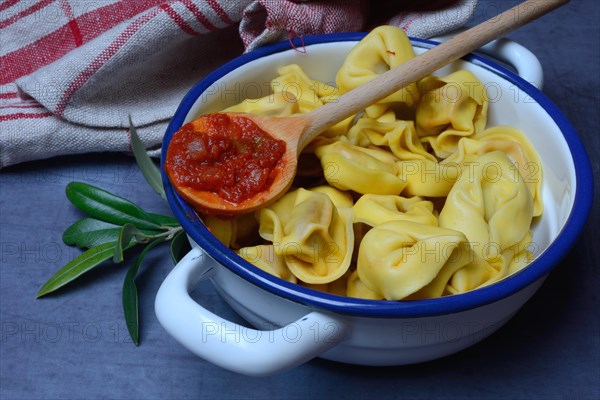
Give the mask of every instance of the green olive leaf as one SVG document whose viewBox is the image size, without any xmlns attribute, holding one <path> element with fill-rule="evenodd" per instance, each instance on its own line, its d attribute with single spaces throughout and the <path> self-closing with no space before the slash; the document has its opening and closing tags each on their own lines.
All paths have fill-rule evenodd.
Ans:
<svg viewBox="0 0 600 400">
<path fill-rule="evenodd" d="M 129 116 L 129 125 L 132 150 L 137 163 L 142 173 L 150 187 L 164 199 L 166 199 L 166 195 L 163 187 L 161 174 L 159 169 L 149 157 L 144 146 L 137 133 L 137 131 L 131 120 L 131 116 Z"/>
<path fill-rule="evenodd" d="M 180 225 L 177 219 L 173 217 L 159 214 L 149 213 L 149 214 L 154 221 L 159 224 L 163 227 L 176 227 L 180 226 Z"/>
<path fill-rule="evenodd" d="M 93 218 L 84 218 L 77 221 L 67 228 L 63 234 L 63 242 L 68 245 L 75 245 L 81 248 L 90 248 L 109 242 L 114 242 L 118 239 L 121 228 L 119 225 L 112 224 Z"/>
<path fill-rule="evenodd" d="M 136 244 L 140 243 L 147 242 L 149 238 L 149 236 L 145 234 L 134 226 L 133 224 L 124 224 L 120 230 L 119 234 L 118 239 L 115 244 L 115 248 L 113 258 L 113 263 L 119 263 L 124 260 L 124 256 L 123 251 L 131 244 Z"/>
<path fill-rule="evenodd" d="M 170 252 L 174 263 L 176 264 L 192 249 L 187 239 L 186 233 L 182 230 L 175 235 L 171 241 L 170 248 Z"/>
<path fill-rule="evenodd" d="M 96 267 L 113 256 L 116 242 L 108 242 L 92 248 L 81 254 L 63 267 L 50 278 L 39 290 L 36 296 L 38 298 L 50 293 L 60 288 L 76 279 L 80 276 Z"/>
<path fill-rule="evenodd" d="M 164 242 L 165 238 L 159 238 L 149 243 L 139 254 L 134 264 L 132 264 L 128 270 L 123 284 L 122 297 L 123 309 L 127 327 L 130 335 L 136 347 L 139 343 L 139 314 L 138 293 L 135 279 L 144 258 L 149 251 L 156 246 Z"/>
<path fill-rule="evenodd" d="M 161 225 L 154 220 L 151 214 L 147 213 L 138 206 L 131 202 L 94 186 L 81 182 L 70 182 L 66 188 L 66 193 L 67 197 L 76 207 L 94 217 L 103 221 L 119 225 L 132 224 L 141 229 L 161 229 Z"/>
<path fill-rule="evenodd" d="M 63 234 L 63 242 L 68 245 L 75 245 L 81 248 L 91 248 L 109 242 L 114 242 L 118 240 L 122 227 L 118 225 L 112 224 L 93 218 L 84 218 L 77 221 L 67 228 Z M 165 231 L 151 230 L 140 230 L 145 234 L 149 236 L 160 234 Z"/>
</svg>

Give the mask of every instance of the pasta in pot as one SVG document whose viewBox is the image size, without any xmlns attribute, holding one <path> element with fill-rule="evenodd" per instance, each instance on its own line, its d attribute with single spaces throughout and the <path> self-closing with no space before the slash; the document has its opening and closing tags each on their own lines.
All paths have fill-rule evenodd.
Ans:
<svg viewBox="0 0 600 400">
<path fill-rule="evenodd" d="M 257 99 L 247 99 L 236 105 L 230 107 L 223 110 L 223 112 L 236 112 L 285 117 L 300 113 L 298 102 L 290 101 L 290 96 L 285 92 L 279 92 Z"/>
<path fill-rule="evenodd" d="M 425 90 L 417 107 L 415 117 L 417 133 L 424 143 L 428 143 L 437 157 L 446 158 L 456 151 L 456 147 L 460 138 L 470 136 L 483 130 L 487 119 L 488 100 L 484 85 L 470 72 L 465 70 L 460 70 L 442 78 L 432 76 L 422 79 L 419 86 Z"/>
<path fill-rule="evenodd" d="M 383 300 L 384 298 L 382 295 L 368 288 L 360 279 L 357 271 L 352 272 L 347 281 L 346 291 L 346 295 L 350 297 L 375 300 Z"/>
<path fill-rule="evenodd" d="M 318 291 L 338 295 L 343 296 L 347 296 L 347 281 L 351 271 L 347 271 L 343 276 L 336 280 L 332 282 L 324 284 L 312 284 L 308 283 L 300 282 L 300 284 L 306 287 Z"/>
<path fill-rule="evenodd" d="M 424 160 L 410 160 L 398 162 L 399 175 L 406 183 L 405 188 L 402 194 L 406 196 L 445 197 L 453 186 L 456 180 L 460 175 L 460 170 L 452 166 L 440 164 L 436 161 Z"/>
<path fill-rule="evenodd" d="M 274 93 L 284 93 L 289 102 L 295 98 L 298 105 L 299 113 L 305 113 L 311 111 L 328 102 L 333 101 L 339 96 L 337 89 L 325 83 L 310 79 L 298 65 L 293 64 L 278 68 L 278 76 L 271 81 L 271 87 Z M 351 116 L 324 131 L 321 135 L 325 137 L 334 137 L 346 133 L 350 124 L 353 120 L 353 116 Z"/>
<path fill-rule="evenodd" d="M 233 218 L 225 219 L 210 215 L 202 217 L 204 223 L 214 236 L 227 246 L 233 249 L 238 249 L 246 245 L 254 240 L 258 226 L 256 219 L 251 215 L 241 215 Z"/>
<path fill-rule="evenodd" d="M 352 190 L 359 193 L 390 194 L 400 194 L 407 184 L 398 174 L 397 158 L 384 150 L 359 147 L 346 142 L 339 141 L 333 143 L 317 147 L 314 152 L 320 160 L 325 174 L 325 178 L 330 185 L 342 190 Z"/>
<path fill-rule="evenodd" d="M 520 242 L 526 236 L 529 231 L 533 215 L 533 202 L 532 197 L 520 174 L 514 171 L 513 165 L 506 155 L 499 151 L 495 151 L 476 158 L 468 172 L 465 172 L 452 188 L 440 213 L 439 222 L 441 227 L 458 230 L 464 233 L 469 240 L 474 251 L 482 258 L 486 260 L 500 256 L 503 251 Z"/>
<path fill-rule="evenodd" d="M 438 226 L 437 216 L 434 214 L 433 203 L 416 196 L 411 198 L 407 198 L 399 196 L 387 195 L 365 194 L 358 199 L 353 208 L 355 223 L 364 223 L 372 227 L 389 221 L 398 220 L 412 221 L 427 225 Z"/>
<path fill-rule="evenodd" d="M 404 32 L 398 28 L 387 26 L 381 26 L 374 29 L 366 36 L 351 50 L 336 76 L 336 83 L 341 95 L 371 80 L 382 73 L 414 58 L 414 52 L 411 44 Z M 373 105 L 366 109 L 367 115 L 372 118 L 377 118 L 387 110 L 389 105 L 395 103 L 401 103 L 411 106 L 419 100 L 419 93 L 416 83 L 413 83 Z"/>
<path fill-rule="evenodd" d="M 534 205 L 533 217 L 541 216 L 543 209 L 541 190 L 542 180 L 542 173 L 541 162 L 537 154 L 522 132 L 514 128 L 505 126 L 496 126 L 487 129 L 477 134 L 471 138 L 463 138 L 459 141 L 457 151 L 449 157 L 442 161 L 441 164 L 446 165 L 456 164 L 463 165 L 470 163 L 479 156 L 486 153 L 499 150 L 506 154 L 513 163 L 513 169 L 519 172 L 533 197 Z"/>
<path fill-rule="evenodd" d="M 279 278 L 293 283 L 297 283 L 297 278 L 289 269 L 285 261 L 284 256 L 276 253 L 273 245 L 260 245 L 256 246 L 242 248 L 238 253 L 242 258 L 263 270 Z"/>
<path fill-rule="evenodd" d="M 388 148 L 392 153 L 396 157 L 400 160 L 419 160 L 424 159 L 435 161 L 435 157 L 426 151 L 416 133 L 413 121 L 404 121 L 395 119 L 386 121 L 384 118 L 375 119 L 363 117 L 358 120 L 355 125 L 351 128 L 346 136 L 351 139 L 351 143 L 364 147 L 371 145 Z"/>
<path fill-rule="evenodd" d="M 259 232 L 263 238 L 269 240 L 273 243 L 275 254 L 282 256 L 288 267 L 296 277 L 304 282 L 314 284 L 324 284 L 332 282 L 341 277 L 349 268 L 353 252 L 354 240 L 351 208 L 336 207 L 328 195 L 317 191 L 311 191 L 300 188 L 285 195 L 282 199 L 270 206 L 260 210 L 260 227 Z"/>
<path fill-rule="evenodd" d="M 317 186 L 319 187 L 312 188 L 311 191 L 327 195 L 334 205 L 339 208 L 349 208 L 353 206 L 353 201 L 352 197 L 349 192 L 339 190 L 333 187 L 329 186 Z"/>
<path fill-rule="evenodd" d="M 468 263 L 471 258 L 471 253 L 467 239 L 461 232 L 444 228 L 426 225 L 408 221 L 390 221 L 374 227 L 364 236 L 359 249 L 357 268 L 359 278 L 369 289 L 389 300 L 400 300 L 412 295 L 412 298 L 438 297 L 442 295 L 446 285 L 452 274 Z"/>
<path fill-rule="evenodd" d="M 486 260 L 474 254 L 474 260 L 464 267 L 455 272 L 446 287 L 446 294 L 457 294 L 467 292 L 476 288 L 488 285 L 516 272 L 526 266 L 531 260 L 531 254 L 527 249 L 531 244 L 531 232 L 528 232 L 521 242 L 512 246 L 505 250 L 498 256 L 493 259 Z"/>
<path fill-rule="evenodd" d="M 260 269 L 283 280 L 332 294 L 372 300 L 413 300 L 460 294 L 491 284 L 522 269 L 531 261 L 532 222 L 543 213 L 541 163 L 535 151 L 522 132 L 507 126 L 487 127 L 488 100 L 484 86 L 470 71 L 458 71 L 444 77 L 429 76 L 369 107 L 357 118 L 351 117 L 327 130 L 302 151 L 299 168 L 303 175 L 290 191 L 273 203 L 254 213 L 224 220 L 214 216 L 203 216 L 204 222 L 220 241 Z M 382 72 L 414 57 L 410 43 L 401 29 L 386 26 L 374 29 L 349 54 L 336 76 L 337 88 L 312 79 L 297 64 L 282 66 L 271 83 L 272 94 L 263 98 L 245 100 L 225 111 L 287 116 L 311 111 L 375 77 Z"/>
</svg>

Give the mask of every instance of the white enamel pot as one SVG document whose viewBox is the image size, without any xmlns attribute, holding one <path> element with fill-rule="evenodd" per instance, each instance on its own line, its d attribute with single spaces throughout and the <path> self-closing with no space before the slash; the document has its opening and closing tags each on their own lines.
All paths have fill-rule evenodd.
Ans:
<svg viewBox="0 0 600 400">
<path fill-rule="evenodd" d="M 469 69 L 486 85 L 490 102 L 488 125 L 511 125 L 524 131 L 540 155 L 544 172 L 543 195 L 546 210 L 534 227 L 534 261 L 523 270 L 495 284 L 464 294 L 420 301 L 371 301 L 337 296 L 319 292 L 278 279 L 255 267 L 224 246 L 208 231 L 192 208 L 176 194 L 163 171 L 163 181 L 171 208 L 188 235 L 193 249 L 168 275 L 158 292 L 155 303 L 157 317 L 167 332 L 193 353 L 221 367 L 247 375 L 266 375 L 291 368 L 316 357 L 347 363 L 378 366 L 410 364 L 443 357 L 475 344 L 496 330 L 512 317 L 540 286 L 547 275 L 574 244 L 587 218 L 591 206 L 593 186 L 590 163 L 584 149 L 572 127 L 556 106 L 537 89 L 542 83 L 541 68 L 536 58 L 522 46 L 503 40 L 486 47 L 515 66 L 522 77 L 480 56 L 470 55 L 438 71 L 443 75 L 458 69 Z M 219 111 L 248 97 L 257 98 L 268 94 L 270 81 L 280 66 L 298 63 L 311 78 L 333 83 L 336 72 L 349 51 L 365 34 L 358 33 L 307 36 L 295 44 L 302 52 L 283 42 L 248 53 L 219 68 L 193 87 L 182 101 L 167 130 L 163 145 L 163 161 L 173 133 L 181 126 L 202 114 Z M 256 329 L 250 329 L 223 319 L 207 310 L 188 295 L 197 283 L 209 278 L 225 301 Z M 415 51 L 419 54 L 436 43 L 430 41 L 412 40 Z"/>
</svg>

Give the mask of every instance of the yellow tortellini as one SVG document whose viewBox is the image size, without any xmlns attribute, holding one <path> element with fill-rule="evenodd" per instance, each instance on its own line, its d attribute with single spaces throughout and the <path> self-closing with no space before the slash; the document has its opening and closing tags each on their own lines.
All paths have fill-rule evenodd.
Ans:
<svg viewBox="0 0 600 400">
<path fill-rule="evenodd" d="M 223 112 L 233 112 L 248 113 L 260 115 L 276 116 L 285 117 L 300 113 L 298 102 L 286 92 L 279 92 L 257 99 L 247 99 L 240 103 L 223 110 Z"/>
<path fill-rule="evenodd" d="M 225 245 L 233 249 L 238 249 L 247 243 L 252 241 L 256 233 L 258 226 L 257 222 L 253 215 L 249 214 L 245 215 L 241 215 L 233 218 L 223 218 L 216 216 L 208 215 L 203 217 L 203 221 L 211 233 Z"/>
<path fill-rule="evenodd" d="M 353 207 L 354 202 L 350 193 L 346 191 L 342 191 L 327 185 L 312 188 L 311 191 L 327 195 L 334 205 L 339 208 L 346 208 Z"/>
<path fill-rule="evenodd" d="M 414 58 L 414 52 L 410 41 L 401 29 L 389 26 L 381 26 L 374 29 L 351 50 L 336 76 L 336 83 L 341 95 L 371 80 L 382 73 Z M 415 82 L 373 105 L 367 108 L 366 112 L 369 117 L 376 118 L 388 110 L 389 103 L 401 103 L 411 106 L 419 100 L 419 91 Z"/>
<path fill-rule="evenodd" d="M 360 279 L 357 271 L 353 271 L 347 280 L 346 293 L 347 297 L 352 297 L 365 299 L 376 300 L 384 300 L 384 296 L 368 288 Z"/>
<path fill-rule="evenodd" d="M 445 197 L 449 192 L 460 175 L 460 169 L 453 165 L 446 165 L 433 161 L 425 159 L 419 160 L 407 160 L 398 162 L 398 173 L 400 178 L 407 183 L 402 194 L 408 196 Z"/>
<path fill-rule="evenodd" d="M 327 194 L 300 188 L 289 193 L 273 204 L 259 211 L 260 226 L 259 233 L 263 238 L 273 243 L 275 254 L 282 256 L 287 266 L 298 279 L 311 284 L 324 284 L 332 282 L 340 277 L 349 269 L 354 245 L 354 239 L 351 208 L 343 207 L 338 208 Z"/>
<path fill-rule="evenodd" d="M 469 240 L 474 251 L 485 260 L 500 256 L 503 251 L 521 241 L 529 231 L 533 216 L 533 199 L 520 174 L 514 170 L 513 165 L 506 155 L 499 151 L 483 154 L 475 160 L 471 168 L 463 174 L 450 191 L 439 217 L 440 226 L 463 232 Z"/>
<path fill-rule="evenodd" d="M 434 213 L 433 203 L 416 196 L 409 198 L 391 195 L 387 195 L 365 194 L 358 199 L 354 205 L 354 219 L 355 223 L 364 223 L 372 227 L 390 221 L 397 220 L 401 220 L 417 222 L 425 225 L 438 226 L 437 216 Z"/>
<path fill-rule="evenodd" d="M 266 96 L 255 99 L 246 99 L 240 103 L 224 109 L 223 112 L 239 112 L 283 117 L 310 112 L 328 102 L 335 101 L 339 96 L 338 90 L 330 85 L 310 79 L 302 69 L 296 63 L 278 68 L 278 76 L 270 82 L 272 93 Z M 325 130 L 321 135 L 327 137 L 335 137 L 346 133 L 353 119 L 353 115 Z"/>
<path fill-rule="evenodd" d="M 343 296 L 347 296 L 347 282 L 350 271 L 348 270 L 343 276 L 329 283 L 323 284 L 313 284 L 301 282 L 302 285 L 311 289 L 322 292 Z"/>
<path fill-rule="evenodd" d="M 486 284 L 495 280 L 499 273 L 499 271 L 494 265 L 479 257 L 475 257 L 472 261 L 455 272 L 449 280 L 445 289 L 450 294 L 457 294 L 467 292 L 476 288 L 481 287 Z"/>
<path fill-rule="evenodd" d="M 457 151 L 449 157 L 441 162 L 445 165 L 457 164 L 464 165 L 469 163 L 479 156 L 486 153 L 494 151 L 501 151 L 507 155 L 513 163 L 515 170 L 519 172 L 533 197 L 534 205 L 534 217 L 540 216 L 543 211 L 543 206 L 541 189 L 542 181 L 542 171 L 541 162 L 533 147 L 525 137 L 522 132 L 514 128 L 506 126 L 496 126 L 487 129 L 477 134 L 471 138 L 463 138 L 459 141 Z"/>
<path fill-rule="evenodd" d="M 338 141 L 333 143 L 317 147 L 314 152 L 320 160 L 325 174 L 325 178 L 330 185 L 342 190 L 352 190 L 359 193 L 390 194 L 400 194 L 406 185 L 405 181 L 398 176 L 398 170 L 397 159 L 390 153 L 384 150 L 359 147 L 343 141 Z"/>
<path fill-rule="evenodd" d="M 392 153 L 396 157 L 400 160 L 419 160 L 423 159 L 435 161 L 435 157 L 427 152 L 423 146 L 416 132 L 413 121 L 407 121 L 397 120 L 389 113 L 378 119 L 366 118 L 360 118 L 346 135 L 350 143 L 364 147 L 371 145 L 388 148 Z"/>
<path fill-rule="evenodd" d="M 357 266 L 358 277 L 371 291 L 381 294 L 386 300 L 400 300 L 410 296 L 414 299 L 421 298 L 438 297 L 442 295 L 452 274 L 469 262 L 471 254 L 466 236 L 458 231 L 406 221 L 391 221 L 376 226 L 365 235 L 360 245 Z"/>
<path fill-rule="evenodd" d="M 506 126 L 486 127 L 489 103 L 484 84 L 469 71 L 460 70 L 442 77 L 428 76 L 330 128 L 310 143 L 299 156 L 299 174 L 288 192 L 272 204 L 254 213 L 226 220 L 211 216 L 203 216 L 205 224 L 225 244 L 236 251 L 239 256 L 280 279 L 331 294 L 371 300 L 414 300 L 459 294 L 492 284 L 524 268 L 532 259 L 532 222 L 543 213 L 541 161 L 522 131 Z M 297 64 L 280 67 L 271 83 L 271 94 L 262 98 L 246 100 L 224 111 L 286 116 L 308 113 L 390 69 L 414 57 L 411 45 L 403 30 L 384 25 L 373 30 L 349 54 L 336 76 L 336 87 L 310 78 Z"/>
<path fill-rule="evenodd" d="M 255 246 L 242 248 L 238 253 L 242 258 L 263 270 L 279 278 L 293 283 L 297 283 L 297 278 L 289 269 L 285 261 L 284 256 L 276 253 L 273 245 L 259 245 Z"/>
<path fill-rule="evenodd" d="M 425 90 L 416 109 L 416 129 L 423 142 L 429 144 L 437 157 L 445 158 L 454 153 L 460 138 L 470 136 L 484 129 L 487 119 L 487 112 L 489 103 L 485 87 L 470 71 L 460 70 L 442 78 L 432 76 L 422 79 L 419 86 Z"/>
<path fill-rule="evenodd" d="M 528 232 L 526 236 L 518 243 L 506 249 L 498 256 L 492 259 L 485 260 L 476 254 L 471 262 L 462 268 L 455 272 L 446 287 L 446 294 L 457 294 L 466 292 L 481 287 L 488 285 L 518 271 L 528 264 L 532 259 L 531 254 L 528 249 L 531 243 L 531 232 Z"/>
<path fill-rule="evenodd" d="M 278 76 L 271 81 L 271 87 L 274 93 L 283 93 L 286 98 L 296 98 L 298 106 L 298 113 L 307 113 L 319 107 L 328 102 L 334 101 L 339 95 L 337 89 L 325 83 L 310 79 L 302 69 L 296 63 L 278 68 Z M 334 137 L 346 133 L 354 117 L 351 116 L 324 131 L 321 135 L 327 137 Z"/>
<path fill-rule="evenodd" d="M 309 107 L 304 108 L 309 102 L 318 105 L 323 104 L 316 90 L 317 86 L 316 82 L 309 78 L 301 68 L 296 63 L 278 68 L 278 76 L 271 81 L 271 87 L 274 93 L 283 92 L 290 92 L 296 99 L 304 101 L 300 105 L 300 112 L 307 112 L 313 109 Z"/>
</svg>

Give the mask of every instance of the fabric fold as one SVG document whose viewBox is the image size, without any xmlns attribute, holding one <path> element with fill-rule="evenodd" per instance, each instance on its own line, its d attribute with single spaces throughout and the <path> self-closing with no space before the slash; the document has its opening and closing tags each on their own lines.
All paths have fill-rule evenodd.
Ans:
<svg viewBox="0 0 600 400">
<path fill-rule="evenodd" d="M 218 0 L 158 0 L 87 2 L 72 0 L 10 1 L 0 15 L 0 168 L 22 162 L 61 155 L 105 151 L 129 151 L 127 116 L 131 115 L 145 144 L 150 148 L 159 148 L 167 124 L 186 92 L 208 73 L 236 56 L 271 42 L 314 34 L 369 30 L 369 4 L 366 0 L 332 1 L 245 0 L 232 1 Z M 411 34 L 423 37 L 444 33 L 464 24 L 472 15 L 477 0 L 445 1 L 441 7 L 415 13 L 409 8 L 402 8 L 403 2 L 398 2 L 397 14 L 389 16 L 388 22 L 401 27 Z M 428 28 L 415 30 L 420 25 Z"/>
</svg>

